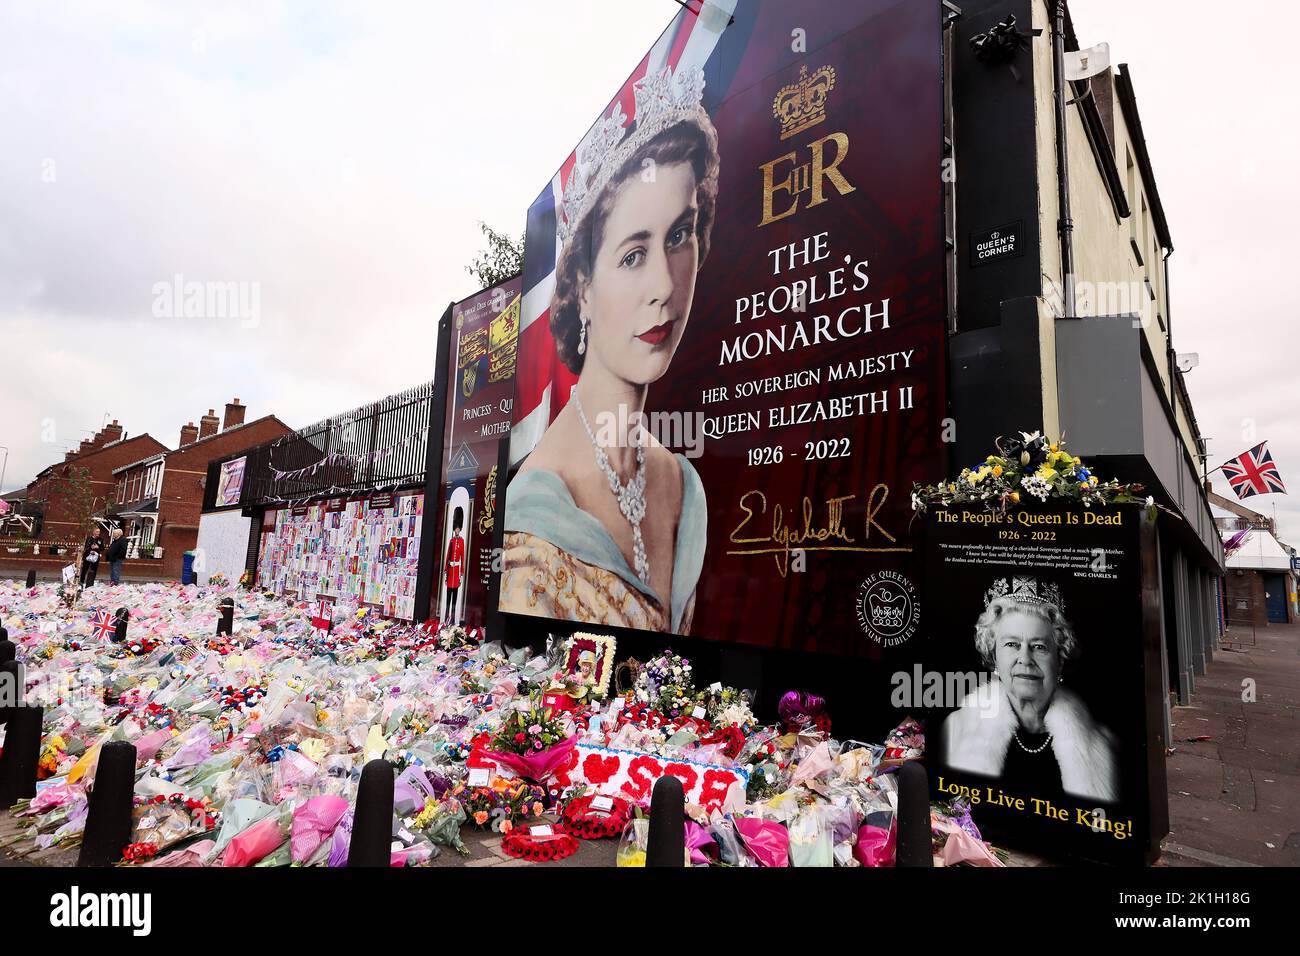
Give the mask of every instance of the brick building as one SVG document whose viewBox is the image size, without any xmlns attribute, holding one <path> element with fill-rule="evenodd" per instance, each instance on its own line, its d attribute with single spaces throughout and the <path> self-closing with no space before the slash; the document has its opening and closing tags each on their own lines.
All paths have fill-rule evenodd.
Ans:
<svg viewBox="0 0 1300 956">
<path fill-rule="evenodd" d="M 54 574 L 72 558 L 77 560 L 87 531 L 76 519 L 75 484 L 84 469 L 93 514 L 102 514 L 112 499 L 115 485 L 114 470 L 141 457 L 166 451 L 166 446 L 147 434 L 126 438 L 119 422 L 115 419 L 92 438 L 81 442 L 79 448 L 66 452 L 63 460 L 45 468 L 29 483 L 20 500 L 15 501 L 14 512 L 24 520 L 7 520 L 0 541 L 0 573 L 23 573 L 33 567 L 43 576 Z M 67 549 L 67 554 L 57 554 L 59 548 Z"/>
<path fill-rule="evenodd" d="M 1300 612 L 1297 602 L 1297 577 L 1294 570 L 1296 551 L 1277 538 L 1275 521 L 1207 488 L 1208 496 L 1227 555 L 1222 598 L 1224 619 L 1227 627 L 1263 627 L 1273 623 L 1295 622 Z"/>
<path fill-rule="evenodd" d="M 212 408 L 196 424 L 189 422 L 181 428 L 178 447 L 173 450 L 162 449 L 125 463 L 113 470 L 114 490 L 106 514 L 121 525 L 131 542 L 131 554 L 156 562 L 151 575 L 176 580 L 181 574 L 184 551 L 195 549 L 209 463 L 292 432 L 290 428 L 272 414 L 245 423 L 246 407 L 236 398 L 225 406 L 224 419 L 217 419 Z M 155 557 L 161 549 L 161 560 Z"/>
</svg>

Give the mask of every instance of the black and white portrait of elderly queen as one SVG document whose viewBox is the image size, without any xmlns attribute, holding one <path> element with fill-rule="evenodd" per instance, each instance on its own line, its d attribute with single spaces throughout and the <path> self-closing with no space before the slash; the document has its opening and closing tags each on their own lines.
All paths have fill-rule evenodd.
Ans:
<svg viewBox="0 0 1300 956">
<path fill-rule="evenodd" d="M 1031 577 L 1015 576 L 995 581 L 985 596 L 985 607 L 975 626 L 975 645 L 991 675 L 989 685 L 968 695 L 944 723 L 946 763 L 951 769 L 997 778 L 1006 791 L 1047 799 L 1060 794 L 1106 803 L 1119 800 L 1117 741 L 1111 731 L 1094 719 L 1083 699 L 1065 680 L 1069 665 L 1079 652 L 1079 640 L 1067 618 L 1058 585 Z"/>
</svg>

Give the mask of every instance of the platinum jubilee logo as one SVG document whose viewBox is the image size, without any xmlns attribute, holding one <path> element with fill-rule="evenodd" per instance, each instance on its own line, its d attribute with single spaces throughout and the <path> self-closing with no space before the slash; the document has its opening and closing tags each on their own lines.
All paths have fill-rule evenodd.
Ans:
<svg viewBox="0 0 1300 956">
<path fill-rule="evenodd" d="M 913 636 L 919 624 L 920 608 L 915 589 L 910 580 L 903 575 L 892 571 L 881 571 L 868 576 L 859 587 L 856 599 L 856 615 L 860 625 L 869 638 L 884 647 L 894 647 L 902 644 Z"/>
</svg>

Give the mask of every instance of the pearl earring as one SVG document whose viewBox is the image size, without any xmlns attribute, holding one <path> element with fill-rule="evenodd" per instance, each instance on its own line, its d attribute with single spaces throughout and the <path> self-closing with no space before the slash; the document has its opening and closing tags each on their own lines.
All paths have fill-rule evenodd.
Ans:
<svg viewBox="0 0 1300 956">
<path fill-rule="evenodd" d="M 582 322 L 579 341 L 577 350 L 579 355 L 584 355 L 587 347 L 587 334 L 589 322 L 584 318 Z"/>
</svg>

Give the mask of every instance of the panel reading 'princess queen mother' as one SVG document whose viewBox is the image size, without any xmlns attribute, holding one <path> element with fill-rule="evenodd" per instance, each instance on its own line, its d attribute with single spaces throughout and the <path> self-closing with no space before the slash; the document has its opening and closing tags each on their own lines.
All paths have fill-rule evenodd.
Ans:
<svg viewBox="0 0 1300 956">
<path fill-rule="evenodd" d="M 942 229 L 940 4 L 903 0 L 781 4 L 730 0 L 682 10 L 529 210 L 509 483 L 506 496 L 500 609 L 513 613 L 818 652 L 877 655 L 912 639 L 923 612 L 909 498 L 912 482 L 942 475 L 944 298 Z"/>
</svg>

